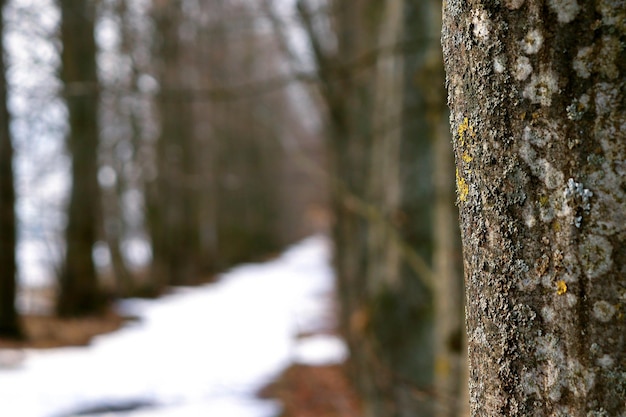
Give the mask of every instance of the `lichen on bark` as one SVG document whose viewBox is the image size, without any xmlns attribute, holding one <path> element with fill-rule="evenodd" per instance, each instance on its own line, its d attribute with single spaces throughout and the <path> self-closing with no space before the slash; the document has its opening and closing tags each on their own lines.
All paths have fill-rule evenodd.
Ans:
<svg viewBox="0 0 626 417">
<path fill-rule="evenodd" d="M 457 168 L 458 200 L 463 241 L 468 320 L 471 404 L 473 416 L 626 416 L 626 339 L 624 317 L 626 306 L 626 46 L 625 0 L 579 2 L 575 0 L 480 1 L 448 1 L 444 6 L 443 43 Z"/>
</svg>

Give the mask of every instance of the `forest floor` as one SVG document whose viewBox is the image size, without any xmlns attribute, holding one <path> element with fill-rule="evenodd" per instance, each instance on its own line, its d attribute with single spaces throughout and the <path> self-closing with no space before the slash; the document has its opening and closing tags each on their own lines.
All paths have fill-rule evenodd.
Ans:
<svg viewBox="0 0 626 417">
<path fill-rule="evenodd" d="M 16 341 L 0 339 L 0 349 L 24 349 L 28 348 L 41 349 L 88 345 L 93 337 L 118 330 L 123 324 L 132 319 L 121 316 L 112 310 L 108 310 L 104 315 L 91 317 L 71 319 L 64 319 L 49 315 L 26 315 L 20 318 L 26 335 L 24 341 Z"/>
<path fill-rule="evenodd" d="M 264 388 L 258 395 L 262 398 L 278 399 L 283 405 L 283 411 L 280 417 L 357 417 L 361 415 L 359 401 L 355 393 L 349 384 L 344 365 L 331 365 L 315 366 L 294 364 L 285 370 L 277 380 Z"/>
<path fill-rule="evenodd" d="M 275 380 L 262 389 L 258 394 L 260 398 L 278 400 L 283 406 L 283 411 L 280 417 L 359 417 L 360 407 L 358 398 L 348 381 L 345 365 L 322 365 L 318 366 L 294 364 L 289 367 Z M 65 319 L 44 315 L 28 315 L 21 318 L 27 338 L 19 342 L 0 339 L 0 349 L 42 349 L 88 345 L 92 338 L 118 330 L 126 322 L 134 319 L 121 316 L 112 310 L 101 316 L 76 319 Z"/>
<path fill-rule="evenodd" d="M 316 366 L 310 365 L 292 364 L 275 380 L 262 389 L 258 394 L 260 398 L 277 400 L 284 406 L 280 417 L 358 417 L 360 413 L 359 399 L 349 383 L 344 365 L 324 365 Z M 0 339 L 0 349 L 43 349 L 78 346 L 86 346 L 96 336 L 113 332 L 122 327 L 124 323 L 135 318 L 123 317 L 111 310 L 101 316 L 76 319 L 65 319 L 44 315 L 27 315 L 21 318 L 27 338 L 23 341 L 12 341 Z"/>
</svg>

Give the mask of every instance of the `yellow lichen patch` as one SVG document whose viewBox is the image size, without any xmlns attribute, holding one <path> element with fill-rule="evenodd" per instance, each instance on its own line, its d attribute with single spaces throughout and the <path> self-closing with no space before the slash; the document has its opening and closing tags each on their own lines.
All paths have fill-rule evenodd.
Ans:
<svg viewBox="0 0 626 417">
<path fill-rule="evenodd" d="M 549 197 L 545 195 L 541 195 L 539 199 L 539 202 L 542 207 L 546 207 L 549 201 Z"/>
<path fill-rule="evenodd" d="M 556 282 L 557 288 L 557 293 L 558 295 L 562 295 L 566 293 L 567 291 L 567 285 L 564 280 L 560 280 Z"/>
<path fill-rule="evenodd" d="M 458 139 L 461 146 L 463 146 L 465 142 L 466 134 L 467 132 L 472 137 L 476 136 L 473 126 L 469 123 L 469 120 L 466 116 L 463 121 L 459 126 L 457 131 L 458 131 L 459 138 Z"/>
<path fill-rule="evenodd" d="M 463 152 L 462 156 L 462 160 L 467 163 L 471 162 L 473 159 L 467 152 Z"/>
<path fill-rule="evenodd" d="M 464 178 L 463 178 L 459 175 L 458 168 L 456 171 L 456 175 L 457 191 L 459 199 L 462 202 L 466 202 L 468 194 L 469 194 L 469 186 Z"/>
</svg>

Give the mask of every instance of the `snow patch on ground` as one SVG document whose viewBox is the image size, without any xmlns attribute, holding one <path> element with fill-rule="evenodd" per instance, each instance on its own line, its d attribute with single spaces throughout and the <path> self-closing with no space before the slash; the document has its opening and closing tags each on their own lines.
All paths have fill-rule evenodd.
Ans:
<svg viewBox="0 0 626 417">
<path fill-rule="evenodd" d="M 43 351 L 26 350 L 20 367 L 0 371 L 0 416 L 41 417 L 69 416 L 70 411 L 110 404 L 137 401 L 155 406 L 122 413 L 128 417 L 204 416 L 261 417 L 277 415 L 281 404 L 256 398 L 255 393 L 292 362 L 315 364 L 342 362 L 347 355 L 343 342 L 332 336 L 314 336 L 299 340 L 296 336 L 319 327 L 328 314 L 333 278 L 329 262 L 329 241 L 322 236 L 309 238 L 287 250 L 281 257 L 267 263 L 243 265 L 225 273 L 218 283 L 196 288 L 178 288 L 170 295 L 158 300 L 125 300 L 118 305 L 121 312 L 141 317 L 140 321 L 130 323 L 115 333 L 98 337 L 88 348 L 66 348 Z M 113 413 L 91 414 L 110 417 Z"/>
</svg>

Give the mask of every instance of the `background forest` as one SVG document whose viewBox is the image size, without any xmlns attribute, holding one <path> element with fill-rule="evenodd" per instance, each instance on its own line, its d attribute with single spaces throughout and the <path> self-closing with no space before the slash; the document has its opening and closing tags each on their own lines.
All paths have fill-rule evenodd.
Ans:
<svg viewBox="0 0 626 417">
<path fill-rule="evenodd" d="M 338 332 L 348 346 L 347 374 L 360 399 L 364 416 L 459 416 L 467 413 L 461 258 L 454 188 L 455 182 L 440 43 L 441 2 L 412 0 L 152 0 L 2 0 L 1 34 L 5 52 L 0 63 L 0 331 L 2 340 L 30 338 L 20 314 L 41 314 L 72 318 L 107 315 L 114 299 L 164 295 L 171 287 L 206 284 L 237 264 L 273 258 L 287 246 L 313 234 L 327 234 L 332 240 Z"/>
</svg>

